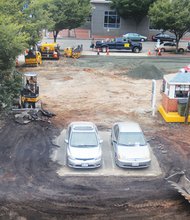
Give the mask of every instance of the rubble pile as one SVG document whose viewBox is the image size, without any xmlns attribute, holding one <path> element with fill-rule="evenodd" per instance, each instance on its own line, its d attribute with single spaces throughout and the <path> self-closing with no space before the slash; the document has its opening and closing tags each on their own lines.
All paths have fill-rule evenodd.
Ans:
<svg viewBox="0 0 190 220">
<path fill-rule="evenodd" d="M 42 109 L 35 109 L 23 110 L 23 111 L 18 109 L 18 111 L 14 111 L 15 115 L 14 116 L 15 121 L 20 124 L 27 124 L 33 121 L 43 121 L 50 122 L 50 120 L 49 119 L 54 116 L 55 116 L 55 114 L 46 110 Z"/>
<path fill-rule="evenodd" d="M 136 67 L 128 72 L 127 75 L 133 78 L 142 79 L 154 79 L 159 80 L 157 79 L 162 79 L 164 74 L 163 71 L 162 71 L 154 65 L 150 64 L 143 63 L 145 64 L 142 64 Z"/>
</svg>

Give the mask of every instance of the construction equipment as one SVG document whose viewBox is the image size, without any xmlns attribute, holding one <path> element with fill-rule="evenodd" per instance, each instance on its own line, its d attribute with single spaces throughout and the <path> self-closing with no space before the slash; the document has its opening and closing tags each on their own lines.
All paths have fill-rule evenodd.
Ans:
<svg viewBox="0 0 190 220">
<path fill-rule="evenodd" d="M 169 184 L 170 183 L 183 197 L 184 195 L 185 199 L 189 201 L 190 204 L 190 181 L 186 176 L 184 171 L 180 171 L 182 172 L 178 172 L 173 174 L 166 178 L 165 178 Z"/>
<path fill-rule="evenodd" d="M 56 43 L 44 43 L 40 45 L 39 46 L 39 51 L 40 51 L 42 55 L 42 59 L 56 59 L 58 60 L 60 56 L 59 45 Z"/>
<path fill-rule="evenodd" d="M 21 89 L 20 102 L 20 107 L 21 109 L 34 108 L 41 108 L 41 106 L 39 94 L 39 86 L 37 82 L 37 73 L 33 72 L 27 72 L 29 73 L 24 73 L 23 78 L 23 84 Z"/>
<path fill-rule="evenodd" d="M 25 55 L 25 65 L 30 66 L 39 66 L 37 65 L 42 64 L 42 57 L 40 52 L 38 51 L 30 50 L 26 50 Z"/>
<path fill-rule="evenodd" d="M 78 47 L 68 47 L 64 49 L 64 55 L 63 53 L 64 57 L 69 57 L 77 59 L 81 56 L 81 53 L 83 49 L 83 46 L 81 45 L 76 46 Z"/>
</svg>

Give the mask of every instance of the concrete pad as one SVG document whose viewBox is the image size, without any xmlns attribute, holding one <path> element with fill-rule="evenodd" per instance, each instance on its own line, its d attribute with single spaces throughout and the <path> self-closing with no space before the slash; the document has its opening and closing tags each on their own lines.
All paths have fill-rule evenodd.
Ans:
<svg viewBox="0 0 190 220">
<path fill-rule="evenodd" d="M 151 153 L 152 161 L 150 167 L 146 168 L 136 169 L 126 169 L 118 167 L 115 163 L 114 158 L 114 154 L 113 149 L 110 142 L 110 132 L 99 132 L 100 136 L 103 140 L 102 149 L 103 159 L 103 163 L 101 167 L 100 168 L 92 169 L 75 169 L 71 168 L 66 165 L 66 144 L 64 143 L 65 135 L 65 130 L 63 130 L 59 137 L 57 137 L 54 141 L 55 144 L 59 146 L 53 153 L 51 156 L 51 159 L 61 165 L 61 168 L 57 171 L 58 175 L 63 176 L 130 176 L 137 177 L 135 176 L 143 177 L 145 176 L 150 177 L 154 177 L 158 176 L 162 174 L 159 164 L 151 148 Z"/>
</svg>

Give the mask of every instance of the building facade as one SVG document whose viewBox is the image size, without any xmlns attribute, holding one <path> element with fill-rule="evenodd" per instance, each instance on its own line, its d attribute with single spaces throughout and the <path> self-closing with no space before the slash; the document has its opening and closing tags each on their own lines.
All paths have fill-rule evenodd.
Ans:
<svg viewBox="0 0 190 220">
<path fill-rule="evenodd" d="M 109 0 L 91 0 L 92 9 L 91 18 L 91 34 L 93 35 L 108 36 L 120 36 L 128 32 L 135 32 L 143 35 L 148 36 L 149 32 L 149 21 L 146 17 L 138 24 L 137 25 L 134 19 L 125 19 L 125 20 L 118 15 L 116 11 L 110 8 L 110 5 L 111 1 Z"/>
<path fill-rule="evenodd" d="M 110 5 L 111 1 L 109 0 L 91 0 L 92 7 L 91 22 L 91 34 L 93 35 L 116 36 L 120 36 L 128 32 L 135 32 L 143 35 L 148 36 L 149 32 L 149 22 L 148 18 L 144 18 L 139 24 L 136 24 L 135 20 L 131 19 L 125 19 L 125 20 L 118 15 L 116 11 L 110 8 Z"/>
</svg>

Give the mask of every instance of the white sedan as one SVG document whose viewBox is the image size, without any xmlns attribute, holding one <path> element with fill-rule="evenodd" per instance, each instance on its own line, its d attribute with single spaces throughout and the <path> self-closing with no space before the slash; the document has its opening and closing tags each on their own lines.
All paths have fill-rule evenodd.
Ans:
<svg viewBox="0 0 190 220">
<path fill-rule="evenodd" d="M 91 122 L 72 122 L 68 127 L 67 129 L 65 141 L 67 145 L 66 148 L 67 160 L 67 164 L 69 167 L 76 168 L 96 168 L 101 166 L 102 162 L 102 154 L 101 143 L 104 142 L 100 139 L 96 125 Z"/>
<path fill-rule="evenodd" d="M 111 142 L 113 146 L 114 149 L 115 161 L 118 166 L 124 168 L 144 168 L 150 166 L 151 162 L 151 160 L 150 147 L 146 140 L 142 131 L 138 123 L 130 121 L 126 121 L 128 122 L 119 122 L 114 124 L 112 128 L 111 135 Z"/>
</svg>

